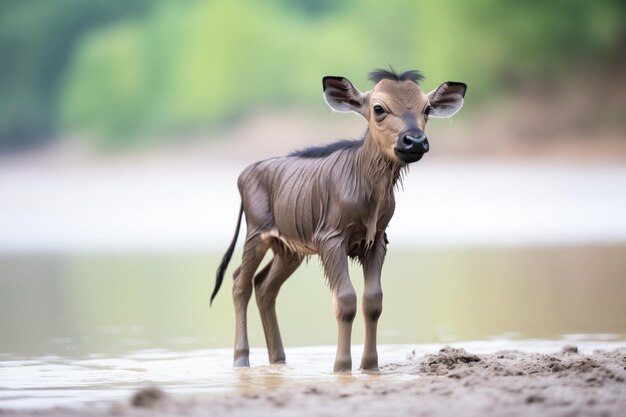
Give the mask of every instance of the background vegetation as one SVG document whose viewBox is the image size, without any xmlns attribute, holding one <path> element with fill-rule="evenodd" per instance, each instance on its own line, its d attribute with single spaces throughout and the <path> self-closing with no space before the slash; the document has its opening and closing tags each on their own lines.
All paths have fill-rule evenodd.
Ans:
<svg viewBox="0 0 626 417">
<path fill-rule="evenodd" d="M 319 79 L 326 74 L 344 74 L 363 87 L 368 69 L 389 65 L 401 69 L 418 68 L 435 79 L 460 79 L 471 84 L 473 100 L 487 100 L 501 93 L 503 88 L 518 88 L 529 83 L 552 84 L 566 81 L 579 74 L 624 68 L 626 3 L 619 0 L 585 0 L 505 2 L 493 0 L 424 2 L 407 0 L 382 1 L 282 0 L 261 1 L 197 0 L 175 1 L 155 0 L 54 0 L 5 0 L 0 3 L 0 152 L 49 143 L 71 134 L 110 149 L 137 143 L 149 143 L 186 133 L 218 128 L 256 108 L 271 106 L 322 106 Z"/>
</svg>

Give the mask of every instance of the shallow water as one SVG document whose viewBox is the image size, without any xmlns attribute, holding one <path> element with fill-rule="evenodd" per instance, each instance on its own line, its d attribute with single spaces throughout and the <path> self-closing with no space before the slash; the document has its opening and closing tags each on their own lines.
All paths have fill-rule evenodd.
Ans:
<svg viewBox="0 0 626 417">
<path fill-rule="evenodd" d="M 164 254 L 9 256 L 0 257 L 0 353 L 12 358 L 55 356 L 80 357 L 93 354 L 120 355 L 142 349 L 165 349 L 176 351 L 232 347 L 234 315 L 228 278 L 213 304 L 209 307 L 209 296 L 214 286 L 214 269 L 220 254 Z M 526 247 L 499 249 L 479 248 L 390 250 L 383 271 L 384 311 L 379 324 L 379 342 L 389 344 L 454 342 L 466 340 L 538 338 L 553 339 L 569 334 L 626 334 L 626 246 L 588 246 L 584 247 Z M 317 259 L 313 258 L 285 283 L 276 303 L 285 347 L 332 345 L 336 342 L 336 324 L 332 312 L 330 294 Z M 253 296 L 249 309 L 249 331 L 252 346 L 264 347 L 263 333 Z M 354 326 L 353 343 L 363 343 L 363 320 L 358 316 Z M 359 265 L 352 265 L 352 280 L 359 294 L 363 286 Z"/>
<path fill-rule="evenodd" d="M 172 392 L 198 395 L 221 391 L 268 389 L 284 384 L 346 382 L 361 378 L 405 378 L 409 376 L 386 374 L 383 365 L 404 359 L 413 350 L 432 353 L 443 344 L 464 342 L 464 348 L 486 352 L 511 347 L 532 350 L 559 350 L 563 344 L 577 344 L 582 350 L 623 346 L 626 339 L 626 246 L 588 246 L 580 247 L 544 247 L 404 249 L 391 249 L 383 272 L 384 310 L 378 326 L 382 375 L 339 376 L 331 374 L 337 325 L 332 315 L 330 295 L 317 261 L 313 259 L 286 283 L 276 304 L 289 365 L 268 367 L 262 329 L 253 300 L 249 312 L 252 369 L 234 370 L 231 366 L 234 319 L 228 279 L 211 308 L 208 300 L 219 255 L 169 253 L 165 254 L 83 255 L 3 255 L 0 259 L 0 408 L 75 406 L 128 398 L 132 390 L 154 384 Z M 364 330 L 360 316 L 355 322 L 353 337 L 353 364 L 358 365 Z M 359 267 L 352 265 L 352 278 L 358 293 L 362 289 Z"/>
<path fill-rule="evenodd" d="M 444 345 L 439 344 L 383 345 L 379 347 L 381 371 L 375 374 L 356 371 L 345 374 L 332 374 L 331 369 L 335 348 L 330 346 L 291 348 L 286 350 L 289 364 L 285 365 L 268 365 L 265 349 L 251 349 L 252 368 L 231 368 L 232 352 L 228 349 L 220 349 L 177 352 L 162 350 L 137 351 L 120 357 L 105 357 L 97 354 L 84 358 L 42 357 L 27 360 L 0 360 L 0 409 L 48 409 L 54 407 L 106 407 L 115 402 L 128 402 L 133 392 L 143 387 L 158 386 L 170 394 L 197 398 L 222 392 L 254 395 L 256 391 L 268 392 L 283 386 L 345 384 L 366 380 L 373 383 L 382 383 L 417 379 L 417 376 L 399 373 L 391 366 L 388 371 L 385 365 L 404 361 L 410 356 L 420 357 L 426 354 L 437 352 Z M 505 341 L 499 340 L 451 344 L 476 354 L 515 349 L 528 352 L 549 353 L 557 352 L 572 341 L 564 340 Z M 578 341 L 579 353 L 589 354 L 596 349 L 626 348 L 626 341 Z M 357 364 L 362 346 L 354 346 L 353 351 Z"/>
</svg>

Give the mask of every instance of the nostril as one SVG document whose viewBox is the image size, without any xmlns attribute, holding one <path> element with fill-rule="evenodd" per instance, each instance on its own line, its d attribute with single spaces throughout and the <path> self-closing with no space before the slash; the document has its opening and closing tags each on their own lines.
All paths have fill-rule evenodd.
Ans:
<svg viewBox="0 0 626 417">
<path fill-rule="evenodd" d="M 423 147 L 424 143 L 428 141 L 425 135 L 413 136 L 409 134 L 403 135 L 402 142 L 407 148 L 411 148 L 417 145 Z"/>
</svg>

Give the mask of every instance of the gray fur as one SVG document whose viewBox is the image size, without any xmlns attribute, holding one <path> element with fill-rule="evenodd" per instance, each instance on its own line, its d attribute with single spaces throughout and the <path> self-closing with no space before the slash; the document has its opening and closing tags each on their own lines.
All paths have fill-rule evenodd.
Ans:
<svg viewBox="0 0 626 417">
<path fill-rule="evenodd" d="M 281 285 L 297 268 L 306 256 L 319 254 L 333 297 L 333 307 L 339 328 L 339 337 L 334 371 L 348 371 L 352 366 L 350 349 L 351 329 L 356 312 L 356 294 L 348 274 L 348 256 L 362 263 L 365 281 L 362 308 L 365 319 L 366 340 L 361 365 L 362 369 L 378 369 L 376 346 L 376 325 L 382 309 L 381 271 L 387 247 L 386 229 L 395 211 L 394 189 L 407 166 L 406 157 L 411 162 L 420 159 L 427 148 L 414 159 L 415 152 L 402 143 L 406 129 L 425 129 L 426 118 L 422 111 L 429 106 L 428 98 L 411 78 L 395 80 L 384 79 L 378 82 L 373 90 L 361 94 L 347 79 L 340 77 L 324 77 L 324 92 L 330 105 L 343 111 L 357 111 L 369 121 L 369 127 L 363 139 L 357 142 L 343 142 L 325 147 L 296 152 L 288 156 L 269 159 L 252 164 L 241 173 L 238 184 L 247 225 L 242 264 L 234 273 L 233 296 L 236 314 L 235 366 L 249 366 L 249 352 L 246 313 L 248 302 L 254 288 L 266 338 L 271 363 L 284 363 L 285 357 L 275 312 L 275 301 Z M 216 294 L 236 240 L 236 235 L 220 267 L 213 296 Z M 387 115 L 382 118 L 370 117 L 371 106 L 385 104 Z M 275 253 L 270 263 L 260 271 L 255 272 L 268 249 Z M 416 124 L 413 128 L 406 126 L 407 108 Z M 399 148 L 404 159 L 394 156 Z"/>
</svg>

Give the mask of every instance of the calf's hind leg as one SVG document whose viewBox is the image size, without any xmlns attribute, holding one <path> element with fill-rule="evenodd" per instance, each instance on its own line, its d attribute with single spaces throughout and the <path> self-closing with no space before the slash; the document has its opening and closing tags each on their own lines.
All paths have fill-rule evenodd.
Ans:
<svg viewBox="0 0 626 417">
<path fill-rule="evenodd" d="M 252 291 L 252 280 L 255 272 L 263 258 L 269 247 L 267 243 L 261 239 L 259 234 L 248 235 L 245 243 L 243 252 L 242 265 L 234 272 L 233 299 L 235 307 L 236 324 L 234 358 L 234 367 L 249 366 L 249 346 L 247 332 L 247 307 Z"/>
<path fill-rule="evenodd" d="M 295 254 L 286 254 L 278 252 L 265 269 L 254 277 L 255 294 L 263 326 L 266 341 L 268 349 L 269 360 L 271 364 L 285 363 L 285 355 L 276 315 L 275 306 L 275 302 L 280 288 L 284 282 L 288 279 L 301 263 L 302 258 Z"/>
</svg>

